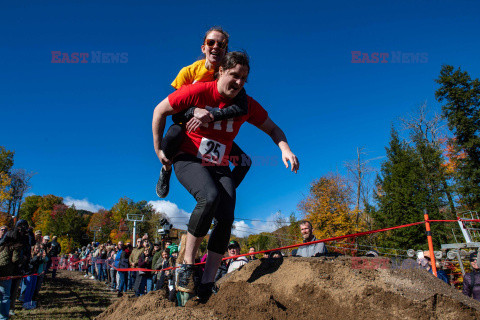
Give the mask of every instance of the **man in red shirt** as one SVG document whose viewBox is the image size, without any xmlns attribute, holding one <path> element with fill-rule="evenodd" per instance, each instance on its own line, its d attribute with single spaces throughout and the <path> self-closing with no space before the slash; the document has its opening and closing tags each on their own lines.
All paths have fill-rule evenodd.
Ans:
<svg viewBox="0 0 480 320">
<path fill-rule="evenodd" d="M 212 122 L 209 110 L 217 108 L 221 109 L 230 104 L 232 100 L 242 89 L 247 79 L 250 69 L 248 56 L 241 52 L 231 52 L 226 54 L 219 69 L 218 81 L 201 83 L 185 86 L 171 94 L 155 108 L 152 124 L 155 151 L 162 164 L 171 164 L 161 149 L 161 143 L 167 116 L 184 110 L 193 105 L 198 107 L 194 120 L 200 125 L 195 131 L 186 131 L 186 136 L 180 147 L 180 153 L 172 160 L 177 178 L 196 199 L 197 204 L 191 215 L 188 227 L 185 256 L 183 264 L 178 270 L 177 290 L 185 292 L 193 292 L 193 266 L 196 253 L 203 239 L 208 232 L 214 217 L 216 222 L 209 239 L 208 248 L 208 256 L 200 285 L 197 291 L 200 301 L 206 301 L 211 294 L 216 273 L 227 247 L 234 218 L 235 198 L 235 187 L 228 164 L 229 154 L 233 141 L 241 126 L 246 121 L 256 126 L 270 136 L 282 151 L 282 160 L 287 168 L 290 161 L 291 171 L 296 173 L 299 168 L 299 161 L 290 149 L 283 131 L 271 120 L 263 107 L 252 98 L 248 96 L 248 114 L 236 118 Z M 230 159 L 232 164 L 243 159 Z"/>
</svg>

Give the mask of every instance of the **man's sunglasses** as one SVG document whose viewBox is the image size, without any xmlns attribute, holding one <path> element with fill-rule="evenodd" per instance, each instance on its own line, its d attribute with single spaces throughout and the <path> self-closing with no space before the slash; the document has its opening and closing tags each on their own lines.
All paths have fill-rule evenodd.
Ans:
<svg viewBox="0 0 480 320">
<path fill-rule="evenodd" d="M 216 42 L 221 49 L 225 49 L 227 45 L 227 42 L 225 40 L 221 41 L 217 41 L 213 39 L 207 39 L 206 41 L 205 39 L 205 44 L 210 47 L 214 47 Z"/>
</svg>

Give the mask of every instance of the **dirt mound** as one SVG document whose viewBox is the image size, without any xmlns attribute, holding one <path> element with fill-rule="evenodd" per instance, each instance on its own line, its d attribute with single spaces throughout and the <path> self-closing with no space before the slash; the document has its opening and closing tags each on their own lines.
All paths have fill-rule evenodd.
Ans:
<svg viewBox="0 0 480 320">
<path fill-rule="evenodd" d="M 153 292 L 138 298 L 125 297 L 116 302 L 97 318 L 114 320 L 127 319 L 272 319 L 336 319 L 340 320 L 363 319 L 452 319 L 480 319 L 480 303 L 462 294 L 425 271 L 417 269 L 360 269 L 352 268 L 352 260 L 347 257 L 334 258 L 287 258 L 282 261 L 258 260 L 250 263 L 240 270 L 229 275 L 219 282 L 220 291 L 204 305 L 197 305 L 192 301 L 188 302 L 185 308 L 176 307 L 164 297 L 164 292 Z"/>
</svg>

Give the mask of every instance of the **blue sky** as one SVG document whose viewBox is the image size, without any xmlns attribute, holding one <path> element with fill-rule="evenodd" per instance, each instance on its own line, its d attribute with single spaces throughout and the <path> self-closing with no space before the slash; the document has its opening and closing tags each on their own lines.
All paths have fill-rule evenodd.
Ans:
<svg viewBox="0 0 480 320">
<path fill-rule="evenodd" d="M 212 25 L 222 25 L 231 35 L 230 50 L 247 50 L 251 58 L 251 72 L 245 90 L 267 109 L 271 117 L 285 132 L 292 149 L 300 159 L 301 168 L 298 174 L 292 174 L 281 165 L 280 152 L 267 135 L 245 123 L 235 141 L 249 154 L 260 161 L 251 170 L 237 192 L 236 218 L 269 220 L 280 209 L 285 215 L 297 210 L 297 203 L 307 195 L 311 180 L 333 171 L 345 174 L 344 162 L 355 159 L 356 147 L 365 147 L 369 158 L 384 157 L 392 122 L 412 111 L 426 100 L 431 109 L 440 108 L 434 98 L 435 82 L 442 64 L 460 66 L 474 77 L 480 77 L 479 51 L 480 5 L 475 1 L 245 1 L 194 1 L 171 2 L 161 1 L 83 1 L 4 1 L 0 13 L 1 40 L 0 79 L 1 111 L 0 144 L 15 152 L 15 166 L 38 173 L 31 181 L 33 194 L 53 194 L 65 197 L 67 203 L 109 208 L 124 195 L 136 201 L 147 200 L 175 215 L 184 217 L 194 207 L 195 201 L 173 176 L 168 202 L 157 201 L 154 188 L 160 167 L 152 146 L 151 121 L 154 106 L 172 92 L 171 82 L 182 67 L 192 63 L 199 57 L 203 33 Z M 89 54 L 88 63 L 52 63 L 52 51 Z M 368 54 L 389 53 L 388 63 L 352 63 L 352 50 Z M 92 63 L 92 52 L 127 54 L 125 63 Z M 268 224 L 237 221 L 242 228 L 270 229 Z M 393 53 L 406 56 L 405 60 L 394 61 Z M 276 164 L 262 164 L 262 159 L 276 159 Z M 417 61 L 408 60 L 412 54 L 424 57 Z M 370 165 L 379 167 L 381 159 Z"/>
</svg>

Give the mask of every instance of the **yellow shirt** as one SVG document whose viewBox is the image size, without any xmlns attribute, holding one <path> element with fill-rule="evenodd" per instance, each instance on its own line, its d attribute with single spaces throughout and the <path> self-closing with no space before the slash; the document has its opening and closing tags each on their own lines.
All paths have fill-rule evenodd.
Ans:
<svg viewBox="0 0 480 320">
<path fill-rule="evenodd" d="M 205 68 L 205 64 L 206 60 L 204 59 L 196 62 L 186 67 L 182 68 L 177 76 L 171 85 L 176 89 L 178 89 L 187 84 L 192 84 L 196 82 L 200 82 L 213 81 L 214 79 L 214 70 L 209 70 Z"/>
</svg>

